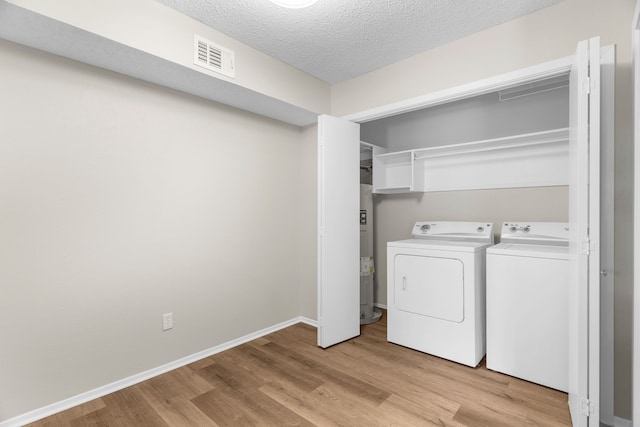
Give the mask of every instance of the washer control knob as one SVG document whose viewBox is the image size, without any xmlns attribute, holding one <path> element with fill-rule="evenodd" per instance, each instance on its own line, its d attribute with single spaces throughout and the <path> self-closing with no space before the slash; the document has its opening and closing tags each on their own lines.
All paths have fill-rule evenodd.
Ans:
<svg viewBox="0 0 640 427">
<path fill-rule="evenodd" d="M 512 225 L 509 229 L 510 232 L 515 233 L 517 231 L 517 227 L 513 226 Z"/>
<path fill-rule="evenodd" d="M 427 224 L 420 226 L 421 231 L 425 232 L 431 229 L 430 225 Z"/>
<path fill-rule="evenodd" d="M 481 226 L 477 228 L 477 232 L 480 233 L 481 233 L 485 230 L 484 227 Z"/>
<path fill-rule="evenodd" d="M 525 233 L 528 233 L 530 231 L 530 227 L 529 226 L 525 226 L 523 229 L 524 234 Z"/>
</svg>

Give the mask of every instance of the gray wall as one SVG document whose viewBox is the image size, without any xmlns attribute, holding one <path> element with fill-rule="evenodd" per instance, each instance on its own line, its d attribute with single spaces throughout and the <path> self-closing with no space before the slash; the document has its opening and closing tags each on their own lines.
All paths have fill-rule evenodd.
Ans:
<svg viewBox="0 0 640 427">
<path fill-rule="evenodd" d="M 376 269 L 376 282 L 374 298 L 375 303 L 387 305 L 387 269 L 386 246 L 387 242 L 409 238 L 412 226 L 417 221 L 437 221 L 441 220 L 464 221 L 486 221 L 494 223 L 494 234 L 499 232 L 502 221 L 568 221 L 568 186 L 556 187 L 503 189 L 445 192 L 419 193 L 374 196 L 374 238 Z"/>
<path fill-rule="evenodd" d="M 7 42 L 0 41 L 2 64 L 0 118 L 0 322 L 2 326 L 0 360 L 0 417 L 1 421 L 300 316 L 299 277 L 302 203 L 300 178 L 315 171 L 301 169 L 301 129 Z M 161 314 L 173 311 L 175 326 L 170 332 L 161 332 Z"/>
<path fill-rule="evenodd" d="M 389 152 L 470 142 L 568 127 L 569 123 L 569 107 L 568 86 L 554 90 L 503 101 L 499 100 L 498 93 L 492 93 L 447 104 L 419 110 L 361 124 L 361 140 L 377 145 L 388 148 Z"/>
<path fill-rule="evenodd" d="M 317 125 L 305 127 L 302 132 L 300 165 L 301 170 L 300 187 L 301 185 L 300 238 L 300 315 L 313 320 L 317 320 Z"/>
</svg>

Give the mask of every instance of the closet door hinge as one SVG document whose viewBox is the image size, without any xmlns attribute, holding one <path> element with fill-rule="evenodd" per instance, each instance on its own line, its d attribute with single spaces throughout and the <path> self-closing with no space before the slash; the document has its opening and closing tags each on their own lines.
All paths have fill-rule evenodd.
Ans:
<svg viewBox="0 0 640 427">
<path fill-rule="evenodd" d="M 592 244 L 589 238 L 585 238 L 582 242 L 581 247 L 581 251 L 580 251 L 582 255 L 590 255 L 592 248 Z"/>
<path fill-rule="evenodd" d="M 581 398 L 581 408 L 580 410 L 582 414 L 588 417 L 593 413 L 593 404 L 590 403 L 589 399 L 585 398 Z"/>
<path fill-rule="evenodd" d="M 584 81 L 582 85 L 584 94 L 589 95 L 591 91 L 591 80 L 588 76 Z"/>
</svg>

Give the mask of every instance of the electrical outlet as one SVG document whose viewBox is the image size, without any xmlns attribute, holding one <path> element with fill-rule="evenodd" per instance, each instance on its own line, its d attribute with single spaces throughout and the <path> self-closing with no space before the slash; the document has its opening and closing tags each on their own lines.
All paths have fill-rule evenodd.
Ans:
<svg viewBox="0 0 640 427">
<path fill-rule="evenodd" d="M 170 313 L 166 313 L 162 315 L 162 319 L 163 331 L 165 331 L 169 330 L 173 328 L 173 314 L 171 311 Z"/>
</svg>

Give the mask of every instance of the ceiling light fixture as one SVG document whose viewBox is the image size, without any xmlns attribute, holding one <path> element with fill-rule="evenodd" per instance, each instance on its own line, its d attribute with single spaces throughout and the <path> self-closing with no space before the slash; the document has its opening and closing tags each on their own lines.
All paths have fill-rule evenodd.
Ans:
<svg viewBox="0 0 640 427">
<path fill-rule="evenodd" d="M 312 5 L 318 1 L 316 0 L 270 0 L 275 4 L 282 7 L 294 9 L 298 9 L 307 7 Z"/>
</svg>

